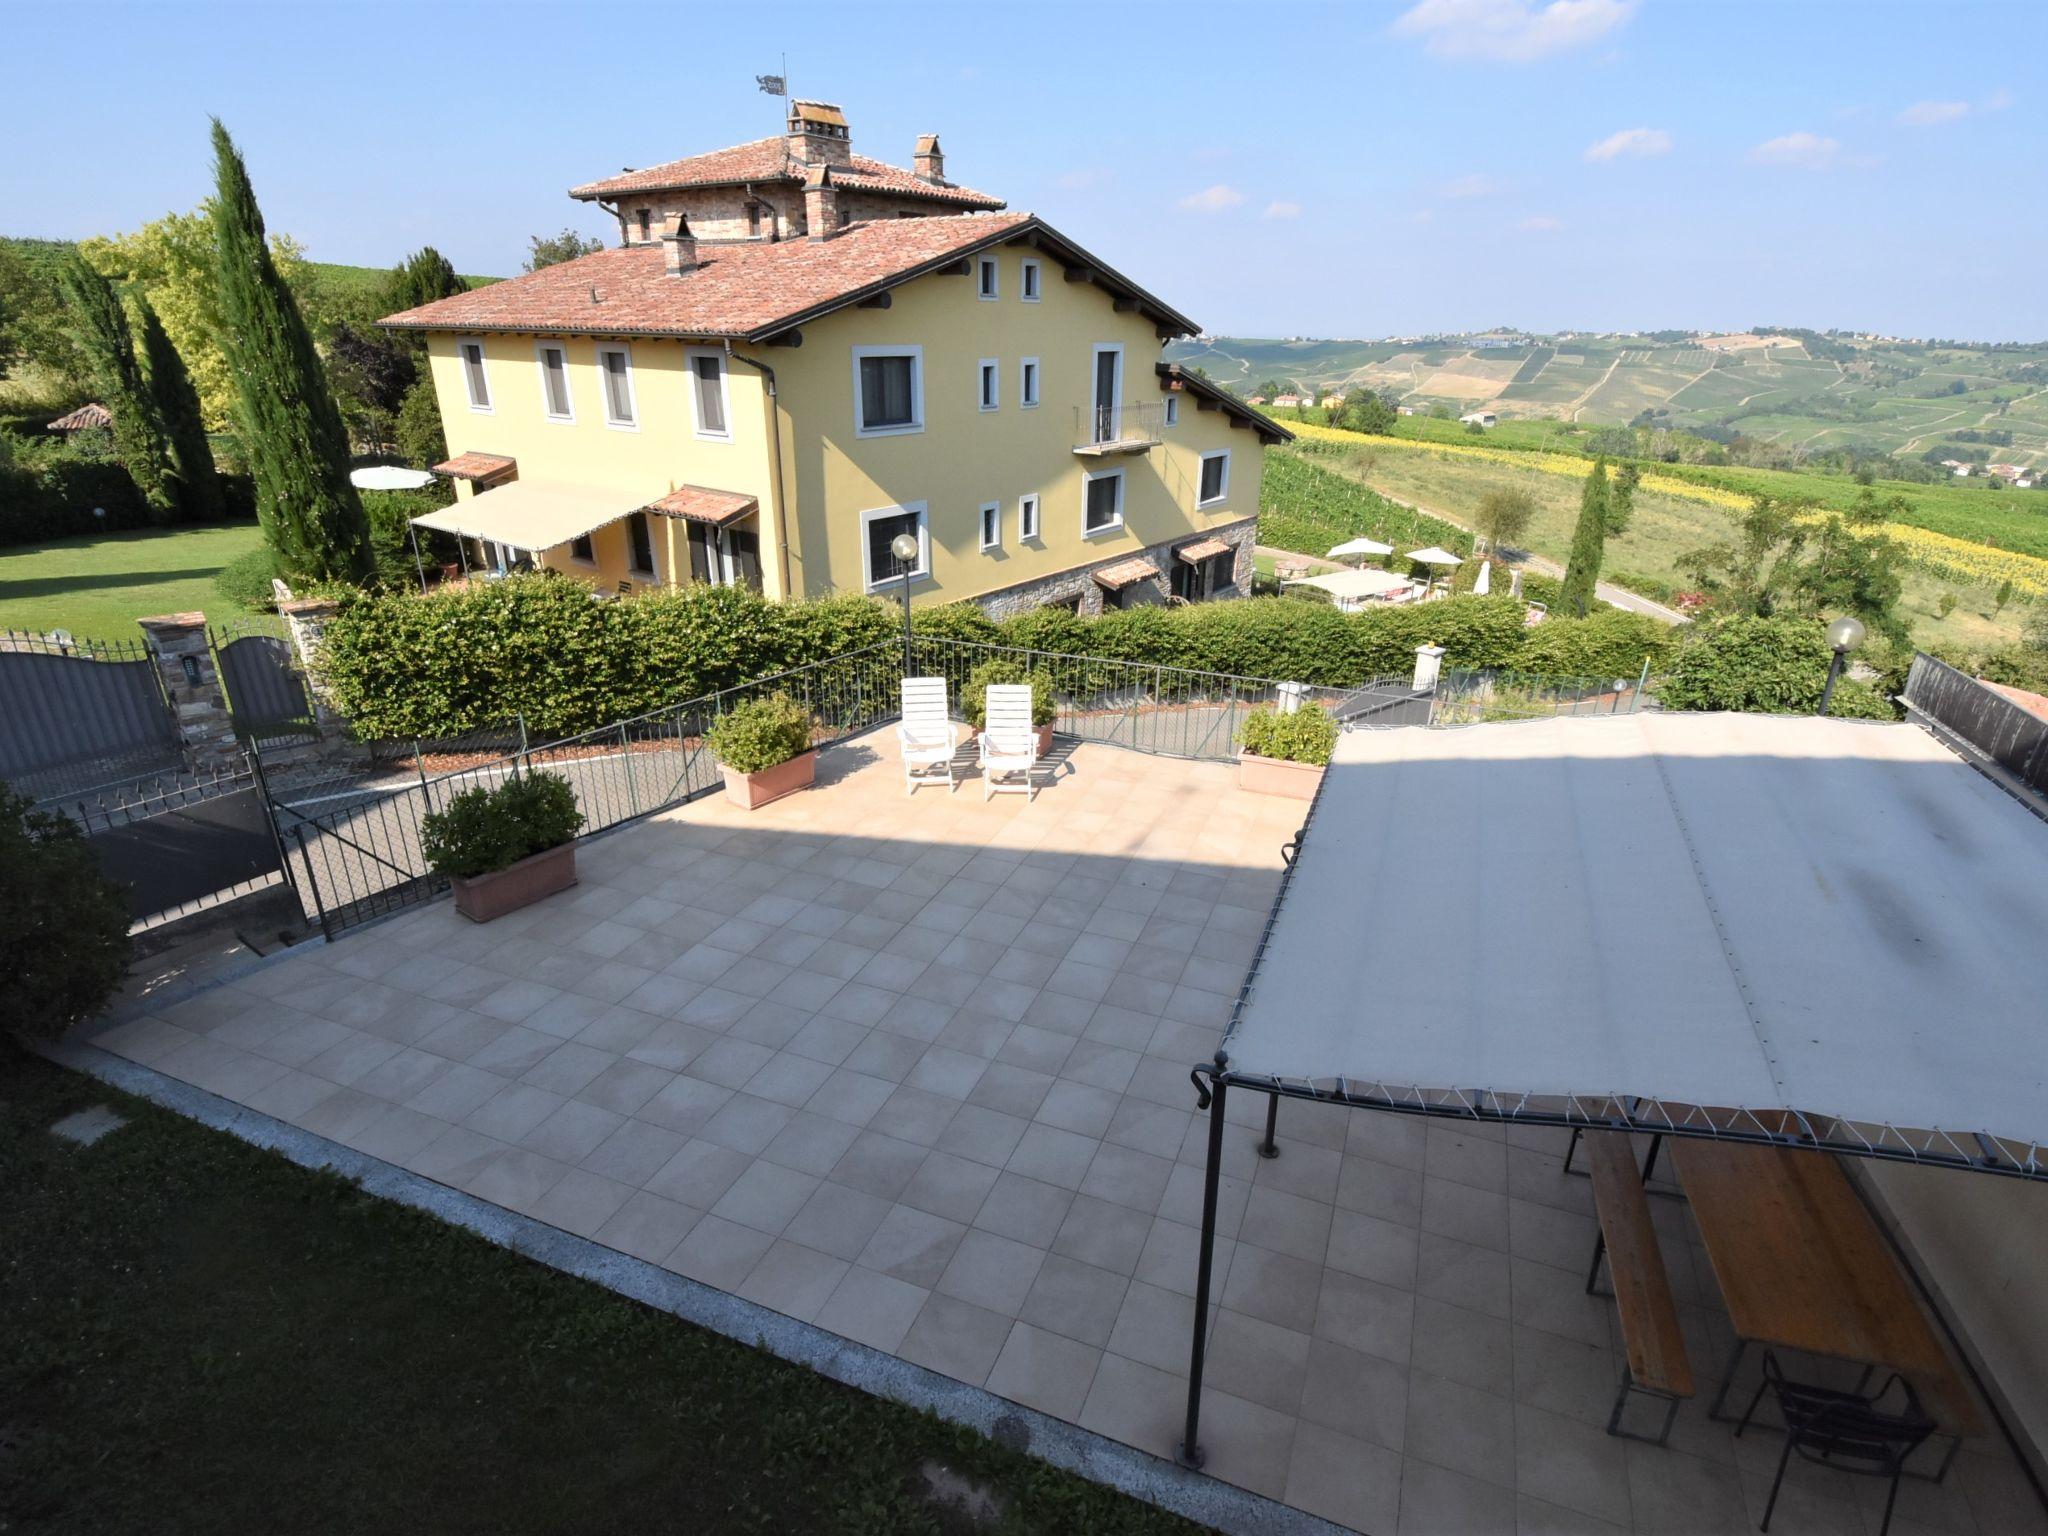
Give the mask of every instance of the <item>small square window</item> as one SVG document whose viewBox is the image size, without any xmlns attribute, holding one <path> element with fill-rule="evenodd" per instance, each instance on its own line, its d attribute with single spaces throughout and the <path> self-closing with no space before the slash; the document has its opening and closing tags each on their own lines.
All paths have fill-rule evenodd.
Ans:
<svg viewBox="0 0 2048 1536">
<path fill-rule="evenodd" d="M 866 584 L 871 591 L 882 588 L 893 582 L 900 582 L 906 572 L 891 548 L 894 538 L 908 532 L 918 541 L 918 552 L 907 572 L 913 581 L 929 576 L 930 549 L 924 503 L 915 503 L 906 507 L 889 507 L 862 514 Z"/>
<path fill-rule="evenodd" d="M 1039 536 L 1040 500 L 1038 494 L 1027 494 L 1018 499 L 1018 537 L 1020 541 L 1036 540 Z"/>
<path fill-rule="evenodd" d="M 993 300 L 999 298 L 999 264 L 995 257 L 983 256 L 978 260 L 978 291 L 980 299 Z"/>
<path fill-rule="evenodd" d="M 1202 455 L 1197 507 L 1205 507 L 1220 503 L 1227 499 L 1230 462 L 1230 451 L 1223 451 Z"/>
<path fill-rule="evenodd" d="M 979 527 L 980 548 L 984 551 L 999 549 L 1001 544 L 1000 523 L 1000 504 L 996 502 L 982 503 L 979 512 Z"/>
<path fill-rule="evenodd" d="M 1037 303 L 1041 299 L 1041 263 L 1035 258 L 1026 258 L 1021 263 L 1020 281 L 1021 297 L 1023 302 Z"/>
<path fill-rule="evenodd" d="M 1039 360 L 1035 358 L 1024 358 L 1020 364 L 1019 408 L 1033 408 L 1039 404 L 1040 391 L 1039 382 L 1040 373 Z"/>
<path fill-rule="evenodd" d="M 982 359 L 979 365 L 979 409 L 984 412 L 995 411 L 999 406 L 999 359 Z"/>
<path fill-rule="evenodd" d="M 570 543 L 571 556 L 578 561 L 589 564 L 595 564 L 594 548 L 591 534 L 585 533 L 572 539 Z"/>
<path fill-rule="evenodd" d="M 857 435 L 866 436 L 918 432 L 922 430 L 921 347 L 858 347 L 854 349 L 854 373 Z"/>
</svg>

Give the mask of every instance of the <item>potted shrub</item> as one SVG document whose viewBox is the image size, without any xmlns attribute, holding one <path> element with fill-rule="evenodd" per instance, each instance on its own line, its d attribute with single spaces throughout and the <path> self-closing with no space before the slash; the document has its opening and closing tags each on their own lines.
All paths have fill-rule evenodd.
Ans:
<svg viewBox="0 0 2048 1536">
<path fill-rule="evenodd" d="M 1305 704 L 1289 713 L 1263 709 L 1248 717 L 1240 732 L 1240 787 L 1251 792 L 1306 800 L 1313 799 L 1324 769 L 1331 757 L 1340 731 L 1336 721 L 1321 707 Z"/>
<path fill-rule="evenodd" d="M 975 736 L 984 728 L 986 716 L 986 689 L 991 684 L 1029 684 L 1032 690 L 1032 721 L 1037 730 L 1036 751 L 1041 758 L 1051 752 L 1052 728 L 1057 712 L 1051 678 L 1043 672 L 1028 670 L 1018 662 L 998 659 L 982 663 L 970 672 L 962 697 L 962 714 Z"/>
<path fill-rule="evenodd" d="M 705 738 L 725 770 L 724 781 L 728 798 L 744 808 L 753 809 L 813 784 L 815 759 L 810 716 L 803 705 L 781 692 L 740 704 L 715 720 Z"/>
<path fill-rule="evenodd" d="M 585 822 L 568 779 L 550 772 L 526 772 L 493 787 L 477 787 L 454 796 L 444 808 L 421 818 L 421 844 L 431 868 L 451 879 L 458 911 L 475 922 L 486 922 L 577 884 L 574 837 Z"/>
</svg>

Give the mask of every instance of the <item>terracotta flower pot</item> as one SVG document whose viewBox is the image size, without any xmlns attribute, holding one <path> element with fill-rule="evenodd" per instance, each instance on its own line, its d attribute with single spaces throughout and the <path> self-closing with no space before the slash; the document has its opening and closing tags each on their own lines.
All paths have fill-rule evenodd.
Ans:
<svg viewBox="0 0 2048 1536">
<path fill-rule="evenodd" d="M 1247 752 L 1240 752 L 1240 789 L 1255 793 L 1307 801 L 1313 799 L 1325 770 L 1324 765 L 1303 763 L 1266 757 Z"/>
<path fill-rule="evenodd" d="M 816 753 L 812 750 L 803 752 L 784 762 L 754 773 L 741 773 L 728 766 L 723 767 L 725 788 L 728 799 L 745 809 L 754 809 L 813 785 Z"/>
<path fill-rule="evenodd" d="M 577 884 L 575 858 L 576 844 L 572 841 L 527 857 L 499 871 L 471 877 L 451 876 L 457 911 L 475 922 L 487 922 Z"/>
</svg>

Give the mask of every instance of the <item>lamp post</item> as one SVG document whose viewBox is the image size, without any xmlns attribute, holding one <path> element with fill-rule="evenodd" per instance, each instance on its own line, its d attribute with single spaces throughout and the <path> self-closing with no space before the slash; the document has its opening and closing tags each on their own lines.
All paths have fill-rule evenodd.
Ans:
<svg viewBox="0 0 2048 1536">
<path fill-rule="evenodd" d="M 904 677 L 910 676 L 912 671 L 912 634 L 910 584 L 920 550 L 919 539 L 908 532 L 899 534 L 892 539 L 890 549 L 897 561 L 902 581 L 903 620 L 904 626 Z"/>
<path fill-rule="evenodd" d="M 1848 653 L 1860 645 L 1866 634 L 1865 626 L 1853 616 L 1844 616 L 1832 622 L 1826 630 L 1826 638 L 1833 652 L 1817 713 L 1823 717 L 1828 714 L 1833 690 L 1839 677 L 1845 666 Z"/>
</svg>

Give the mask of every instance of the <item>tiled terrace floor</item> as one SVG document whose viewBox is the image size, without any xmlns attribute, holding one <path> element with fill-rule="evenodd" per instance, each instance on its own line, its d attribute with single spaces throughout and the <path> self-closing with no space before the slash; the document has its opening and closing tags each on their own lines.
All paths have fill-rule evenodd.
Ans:
<svg viewBox="0 0 2048 1536">
<path fill-rule="evenodd" d="M 819 788 L 749 815 L 711 798 L 585 845 L 578 889 L 481 928 L 439 903 L 99 1035 L 98 1044 L 364 1152 L 1158 1454 L 1171 1455 L 1184 1405 L 1205 1140 L 1187 1072 L 1212 1054 L 1272 899 L 1300 805 L 1240 793 L 1230 769 L 1083 746 L 1036 801 L 927 787 L 908 799 L 886 736 L 822 753 Z M 1562 1174 L 1562 1137 L 1299 1104 L 1283 1108 L 1279 1160 L 1253 1155 L 1264 1101 L 1239 1094 L 1227 1154 L 1204 1438 L 1213 1474 L 1370 1533 L 1752 1531 L 1778 1451 L 1773 1435 L 1737 1440 L 1690 1402 L 1667 1450 L 1602 1433 L 1621 1366 L 1612 1306 L 1581 1289 L 1594 1234 L 1586 1181 Z M 2048 1530 L 2007 1453 L 1974 1443 L 1944 1486 L 1908 1485 L 1894 1532 L 2003 1535 Z M 1716 1379 L 1730 1336 L 1682 1202 L 1655 1200 L 1700 1377 Z M 1874 1532 L 1880 1485 L 1795 1466 L 1773 1531 Z"/>
</svg>

